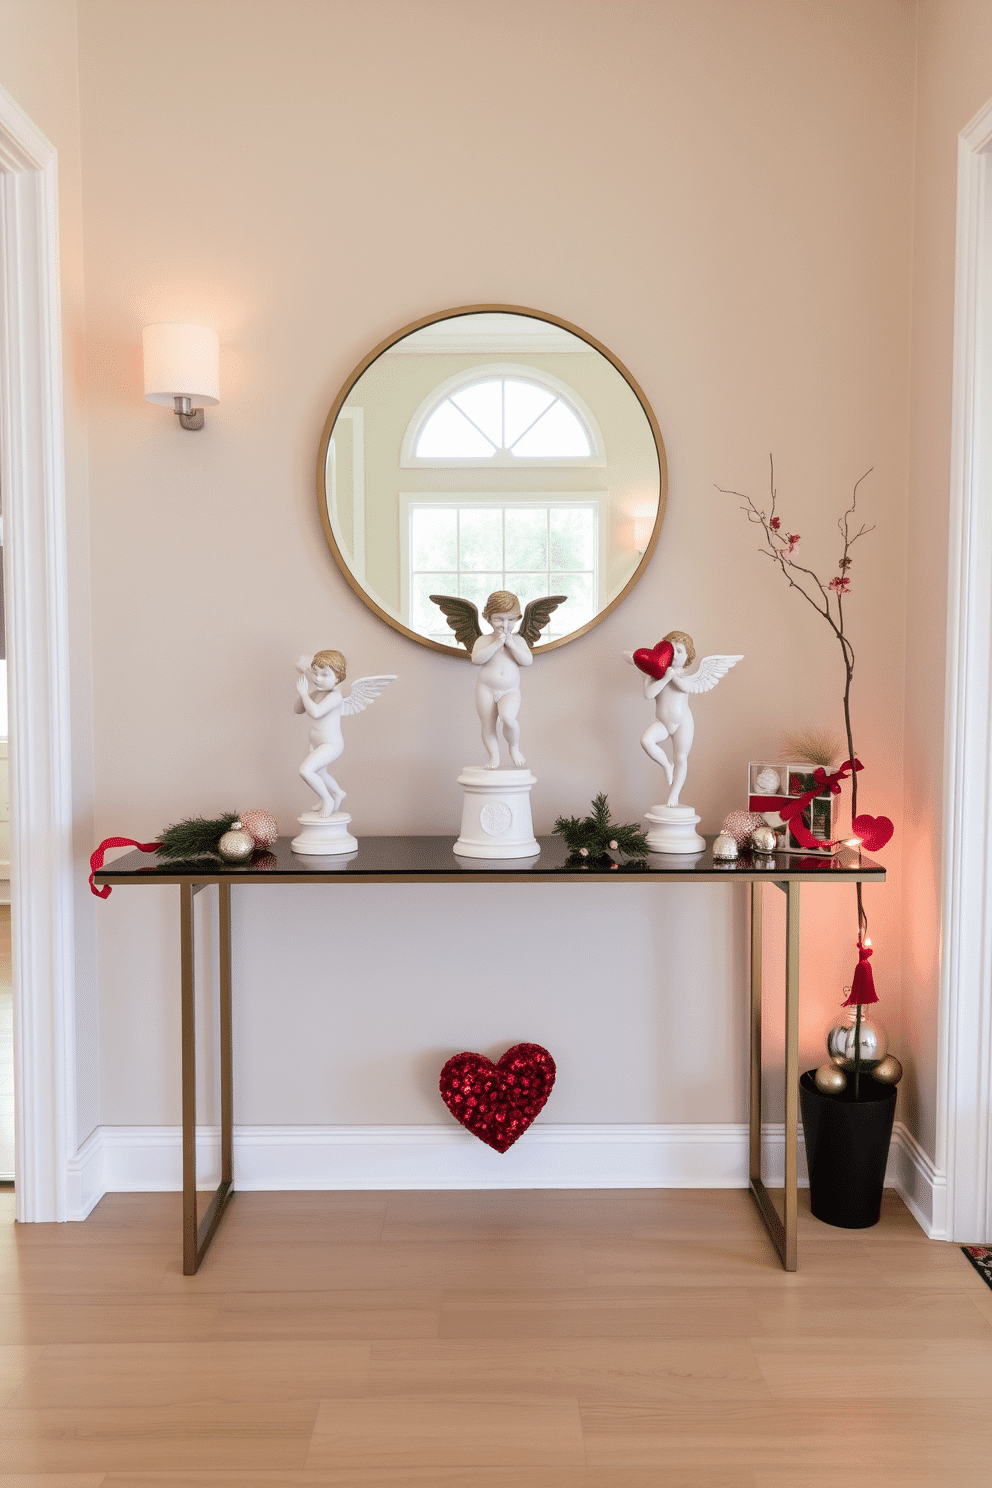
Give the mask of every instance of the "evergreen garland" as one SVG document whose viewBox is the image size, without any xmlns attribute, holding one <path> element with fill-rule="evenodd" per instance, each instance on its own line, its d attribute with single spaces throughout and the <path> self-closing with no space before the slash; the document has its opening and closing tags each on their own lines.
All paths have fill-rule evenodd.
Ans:
<svg viewBox="0 0 992 1488">
<path fill-rule="evenodd" d="M 219 856 L 218 847 L 220 839 L 238 818 L 236 813 L 231 812 L 214 819 L 194 817 L 169 826 L 160 835 L 158 851 L 160 856 L 188 861 L 208 856 Z"/>
<path fill-rule="evenodd" d="M 629 858 L 642 859 L 648 855 L 649 847 L 644 833 L 635 824 L 617 825 L 611 821 L 607 797 L 601 792 L 592 802 L 592 813 L 583 819 L 558 817 L 553 830 L 564 839 L 572 858 L 588 864 L 614 861 L 610 857 L 611 850 Z"/>
</svg>

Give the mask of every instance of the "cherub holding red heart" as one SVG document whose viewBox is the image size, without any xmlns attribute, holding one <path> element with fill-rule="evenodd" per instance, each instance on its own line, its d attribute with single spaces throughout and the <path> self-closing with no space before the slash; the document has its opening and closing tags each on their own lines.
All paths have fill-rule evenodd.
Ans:
<svg viewBox="0 0 992 1488">
<path fill-rule="evenodd" d="M 685 668 L 695 660 L 696 653 L 692 638 L 683 631 L 672 631 L 651 650 L 644 648 L 624 655 L 626 660 L 646 674 L 644 697 L 655 702 L 655 720 L 646 730 L 639 741 L 646 754 L 664 768 L 670 788 L 667 806 L 678 806 L 680 793 L 686 779 L 688 760 L 694 736 L 694 723 L 688 704 L 688 694 L 710 691 L 743 656 L 712 655 L 705 657 L 691 676 L 685 676 Z M 672 758 L 661 746 L 666 739 L 671 739 Z"/>
</svg>

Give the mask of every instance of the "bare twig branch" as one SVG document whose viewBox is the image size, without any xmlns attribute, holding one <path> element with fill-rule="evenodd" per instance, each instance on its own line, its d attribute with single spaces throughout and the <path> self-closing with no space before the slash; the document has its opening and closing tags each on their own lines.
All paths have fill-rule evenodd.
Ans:
<svg viewBox="0 0 992 1488">
<path fill-rule="evenodd" d="M 733 496 L 739 501 L 748 521 L 762 528 L 765 546 L 758 551 L 776 563 L 791 588 L 795 589 L 830 626 L 840 644 L 845 674 L 843 705 L 849 759 L 856 760 L 850 709 L 850 696 L 855 664 L 855 651 L 846 633 L 843 604 L 844 594 L 849 583 L 848 572 L 852 562 L 850 552 L 855 543 L 874 529 L 872 525 L 861 524 L 857 531 L 851 532 L 851 522 L 856 512 L 859 489 L 873 467 L 864 473 L 854 485 L 851 503 L 836 523 L 843 540 L 843 549 L 837 577 L 825 583 L 814 570 L 796 562 L 791 555 L 799 539 L 797 534 L 782 534 L 778 517 L 773 458 L 770 454 L 770 511 L 766 514 L 746 493 L 717 487 L 721 494 Z M 859 936 L 865 935 L 868 923 L 863 904 L 861 883 L 856 885 Z M 851 823 L 857 815 L 858 780 L 856 771 L 851 772 Z M 831 592 L 836 605 L 836 619 L 831 606 Z"/>
</svg>

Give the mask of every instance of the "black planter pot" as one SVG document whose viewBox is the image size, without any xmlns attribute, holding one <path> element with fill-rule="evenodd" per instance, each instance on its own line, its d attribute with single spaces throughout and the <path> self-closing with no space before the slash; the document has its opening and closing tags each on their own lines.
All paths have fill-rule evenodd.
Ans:
<svg viewBox="0 0 992 1488">
<path fill-rule="evenodd" d="M 803 1073 L 800 1080 L 800 1103 L 810 1182 L 811 1212 L 821 1221 L 841 1228 L 856 1229 L 871 1227 L 879 1221 L 887 1157 L 893 1125 L 897 1091 L 894 1085 L 884 1084 L 863 1073 L 860 1078 L 860 1099 L 853 1099 L 853 1077 L 849 1075 L 847 1089 L 839 1095 L 824 1095 L 816 1088 L 813 1070 Z"/>
</svg>

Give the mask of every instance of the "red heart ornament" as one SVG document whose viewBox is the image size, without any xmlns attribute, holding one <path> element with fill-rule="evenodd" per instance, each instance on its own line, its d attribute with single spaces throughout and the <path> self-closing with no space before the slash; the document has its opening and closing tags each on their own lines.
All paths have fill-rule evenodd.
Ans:
<svg viewBox="0 0 992 1488">
<path fill-rule="evenodd" d="M 523 1134 L 543 1108 L 553 1088 L 556 1072 L 554 1060 L 546 1048 L 532 1043 L 523 1043 L 510 1047 L 496 1064 L 478 1053 L 462 1052 L 448 1060 L 441 1071 L 439 1089 L 445 1104 L 458 1121 L 482 1141 L 502 1154 Z"/>
<path fill-rule="evenodd" d="M 860 840 L 861 846 L 869 852 L 880 851 L 888 842 L 894 833 L 894 825 L 889 818 L 882 816 L 876 818 L 865 813 L 855 817 L 852 824 L 854 833 Z"/>
<path fill-rule="evenodd" d="M 651 650 L 643 648 L 634 651 L 633 656 L 634 664 L 642 671 L 656 680 L 660 680 L 664 675 L 672 661 L 674 654 L 674 647 L 668 640 L 662 640 Z"/>
</svg>

